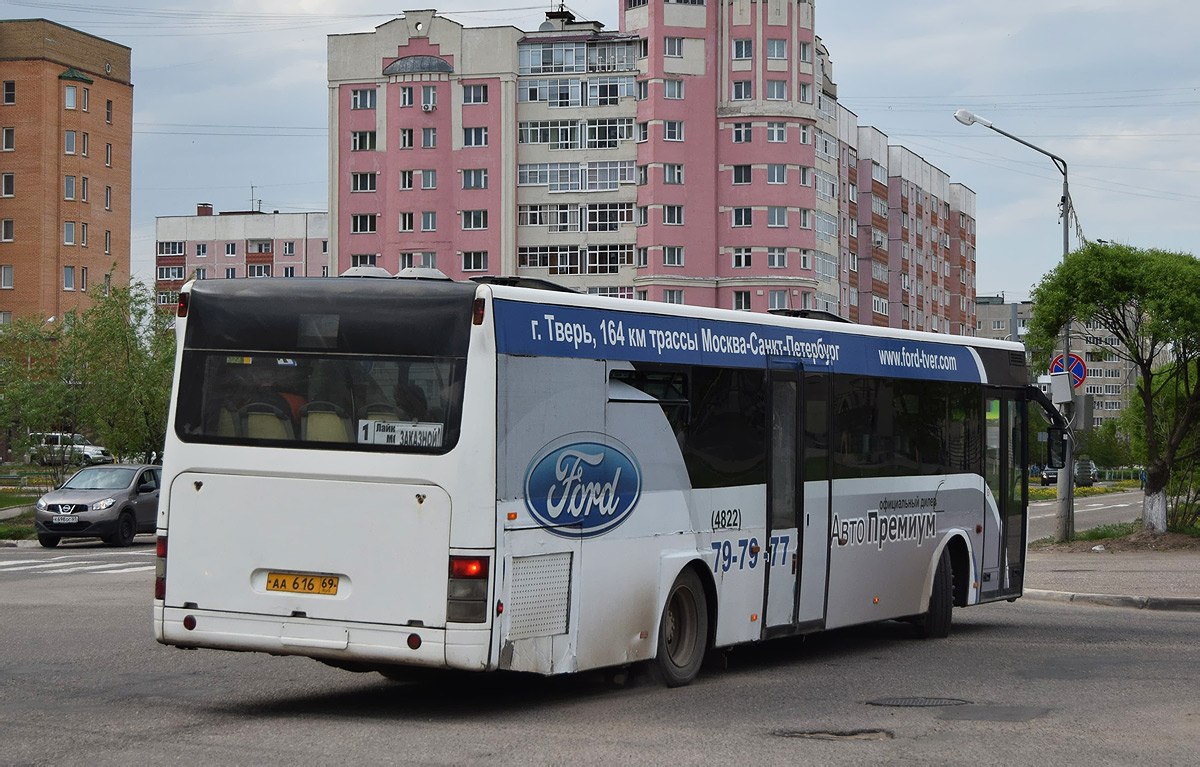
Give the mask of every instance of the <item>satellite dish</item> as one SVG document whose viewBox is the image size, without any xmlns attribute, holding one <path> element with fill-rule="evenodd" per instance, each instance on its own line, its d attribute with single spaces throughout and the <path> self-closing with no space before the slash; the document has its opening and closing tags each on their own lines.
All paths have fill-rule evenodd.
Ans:
<svg viewBox="0 0 1200 767">
<path fill-rule="evenodd" d="M 545 20 L 547 21 L 543 21 L 539 27 L 539 32 L 546 32 L 555 31 L 556 27 L 550 20 Z"/>
</svg>

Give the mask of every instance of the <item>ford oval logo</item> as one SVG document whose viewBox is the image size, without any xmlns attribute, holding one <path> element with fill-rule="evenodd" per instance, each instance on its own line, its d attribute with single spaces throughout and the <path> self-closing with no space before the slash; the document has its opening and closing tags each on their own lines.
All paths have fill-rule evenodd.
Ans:
<svg viewBox="0 0 1200 767">
<path fill-rule="evenodd" d="M 552 443 L 543 448 L 531 463 L 525 479 L 525 502 L 535 520 L 550 532 L 564 537 L 575 538 L 593 537 L 609 532 L 624 521 L 633 511 L 640 497 L 641 487 L 640 469 L 635 459 L 618 443 L 601 435 L 589 435 L 606 441 L 576 441 L 556 446 Z"/>
</svg>

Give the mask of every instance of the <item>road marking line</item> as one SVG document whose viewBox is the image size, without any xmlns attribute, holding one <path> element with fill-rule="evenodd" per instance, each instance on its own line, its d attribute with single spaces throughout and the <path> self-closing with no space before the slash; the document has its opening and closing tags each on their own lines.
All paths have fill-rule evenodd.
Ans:
<svg viewBox="0 0 1200 767">
<path fill-rule="evenodd" d="M 43 571 L 43 574 L 58 574 L 82 572 L 89 572 L 101 574 L 108 572 L 119 572 L 111 568 L 125 567 L 133 563 L 125 562 L 114 562 L 116 563 L 103 564 L 69 568 Z M 153 569 L 153 566 L 137 566 L 141 569 Z"/>
<path fill-rule="evenodd" d="M 151 565 L 147 566 L 141 566 L 132 567 L 114 570 L 108 570 L 100 572 L 99 574 L 128 573 L 126 572 L 146 572 L 155 570 L 155 566 Z"/>
<path fill-rule="evenodd" d="M 45 563 L 37 565 L 30 565 L 15 567 L 8 567 L 0 568 L 0 572 L 12 572 L 34 570 L 41 570 L 49 572 L 54 568 L 72 567 L 81 564 L 94 564 L 94 561 L 80 560 L 73 561 Z"/>
</svg>

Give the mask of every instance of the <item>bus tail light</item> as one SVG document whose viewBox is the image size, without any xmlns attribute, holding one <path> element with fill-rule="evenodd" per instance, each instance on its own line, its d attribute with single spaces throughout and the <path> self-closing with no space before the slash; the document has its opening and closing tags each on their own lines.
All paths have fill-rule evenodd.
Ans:
<svg viewBox="0 0 1200 767">
<path fill-rule="evenodd" d="M 485 299 L 481 298 L 476 298 L 473 305 L 473 310 L 472 323 L 477 326 L 482 325 L 484 320 L 486 304 Z"/>
<path fill-rule="evenodd" d="M 156 540 L 155 559 L 155 575 L 154 598 L 157 600 L 165 600 L 165 581 L 167 546 L 167 536 L 158 536 Z"/>
<path fill-rule="evenodd" d="M 449 561 L 449 568 L 447 608 L 447 620 L 452 622 L 481 623 L 486 621 L 489 572 L 489 558 L 485 556 L 450 556 Z"/>
<path fill-rule="evenodd" d="M 178 300 L 177 311 L 177 317 L 187 317 L 190 294 L 187 292 L 180 292 Z"/>
</svg>

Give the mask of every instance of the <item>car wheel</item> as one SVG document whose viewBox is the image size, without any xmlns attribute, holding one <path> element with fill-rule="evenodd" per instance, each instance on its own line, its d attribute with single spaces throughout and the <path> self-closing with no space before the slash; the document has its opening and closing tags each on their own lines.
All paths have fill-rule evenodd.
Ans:
<svg viewBox="0 0 1200 767">
<path fill-rule="evenodd" d="M 136 534 L 136 522 L 133 514 L 129 509 L 121 512 L 117 522 L 116 530 L 110 539 L 103 539 L 112 545 L 121 547 L 131 545 Z"/>
<path fill-rule="evenodd" d="M 52 548 L 57 547 L 60 542 L 61 538 L 60 536 L 47 534 L 38 534 L 37 538 L 41 546 L 48 548 Z"/>
<path fill-rule="evenodd" d="M 686 686 L 695 679 L 701 667 L 707 647 L 708 631 L 708 612 L 705 592 L 702 584 L 694 570 L 687 568 L 682 571 L 670 589 L 661 618 L 656 659 L 654 665 L 658 677 L 668 687 Z"/>
</svg>

